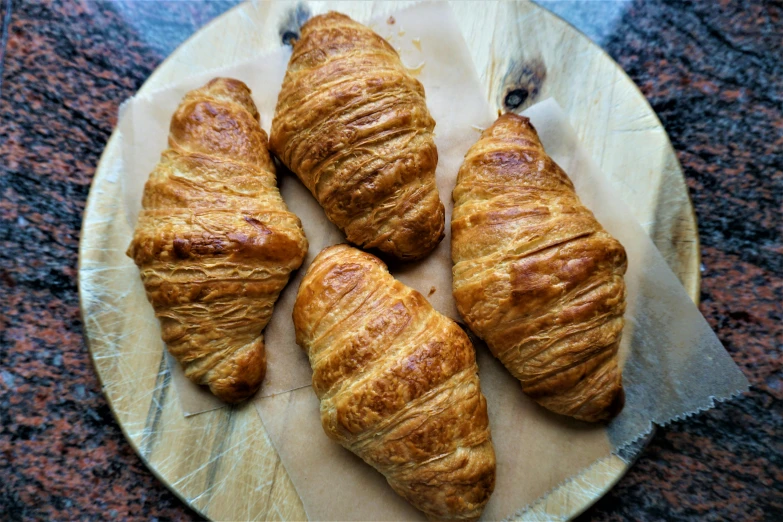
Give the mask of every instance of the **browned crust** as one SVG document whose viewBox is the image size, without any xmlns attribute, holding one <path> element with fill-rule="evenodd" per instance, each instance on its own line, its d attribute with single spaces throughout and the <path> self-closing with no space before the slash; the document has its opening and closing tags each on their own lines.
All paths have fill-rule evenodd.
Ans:
<svg viewBox="0 0 783 522">
<path fill-rule="evenodd" d="M 313 371 L 313 387 L 321 402 L 321 419 L 326 435 L 352 451 L 385 475 L 392 488 L 432 519 L 471 520 L 479 517 L 495 486 L 495 458 L 488 423 L 486 402 L 481 392 L 474 350 L 468 336 L 453 322 L 433 309 L 422 295 L 394 279 L 380 259 L 344 244 L 324 249 L 313 262 L 301 284 L 293 312 L 297 342 L 307 351 Z"/>
<path fill-rule="evenodd" d="M 492 351 L 522 384 L 524 392 L 552 411 L 588 421 L 606 420 L 620 412 L 623 402 L 621 373 L 617 363 L 617 352 L 624 322 L 626 254 L 622 246 L 602 228 L 590 211 L 581 204 L 567 175 L 545 152 L 535 130 L 527 118 L 507 113 L 486 130 L 465 157 L 453 195 L 455 205 L 452 222 L 453 291 L 457 307 L 470 328 L 487 342 Z"/>
<path fill-rule="evenodd" d="M 262 383 L 266 368 L 265 349 L 261 333 L 270 319 L 273 306 L 291 271 L 300 266 L 308 247 L 299 219 L 289 212 L 276 187 L 275 170 L 267 149 L 267 137 L 259 123 L 259 116 L 246 85 L 238 80 L 218 78 L 186 95 L 172 118 L 168 146 L 145 186 L 142 211 L 127 253 L 139 267 L 147 295 L 161 324 L 163 339 L 171 352 L 183 366 L 186 375 L 197 384 L 208 385 L 213 393 L 226 402 L 239 402 L 254 394 Z"/>
<path fill-rule="evenodd" d="M 375 32 L 343 15 L 334 12 L 312 18 L 302 28 L 300 40 L 296 42 L 279 96 L 271 132 L 270 147 L 277 157 L 302 180 L 324 209 L 328 218 L 344 232 L 348 240 L 361 247 L 376 249 L 403 260 L 421 258 L 434 249 L 444 236 L 445 223 L 444 210 L 435 185 L 435 171 L 438 159 L 433 137 L 434 122 L 427 109 L 422 85 L 407 72 L 394 49 Z"/>
</svg>

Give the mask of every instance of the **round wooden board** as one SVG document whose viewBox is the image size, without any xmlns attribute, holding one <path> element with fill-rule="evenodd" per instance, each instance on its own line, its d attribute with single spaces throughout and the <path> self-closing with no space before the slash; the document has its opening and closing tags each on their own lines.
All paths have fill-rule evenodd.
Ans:
<svg viewBox="0 0 783 522">
<path fill-rule="evenodd" d="M 149 307 L 138 279 L 138 270 L 124 254 L 132 234 L 124 217 L 118 176 L 120 145 L 116 132 L 107 144 L 95 176 L 86 209 L 81 236 L 79 276 L 81 305 L 89 348 L 107 399 L 123 432 L 152 472 L 184 501 L 207 518 L 225 520 L 275 519 L 302 520 L 306 518 L 300 499 L 267 436 L 258 414 L 250 404 L 208 412 L 187 419 L 183 416 L 161 350 L 137 345 L 132 329 L 141 328 L 135 311 Z M 586 147 L 634 211 L 634 217 L 645 227 L 695 302 L 699 294 L 699 249 L 695 218 L 681 170 L 664 129 L 639 89 L 600 48 L 564 21 L 532 3 L 491 3 L 457 2 L 452 6 L 492 106 L 505 111 L 504 103 L 518 104 L 517 111 L 551 96 L 561 104 Z M 149 92 L 196 73 L 260 54 L 281 45 L 281 34 L 295 28 L 304 13 L 318 14 L 333 9 L 362 21 L 390 13 L 413 2 L 314 2 L 302 4 L 260 2 L 236 7 L 209 24 L 177 49 L 153 74 L 138 92 Z M 520 518 L 532 520 L 568 519 L 582 512 L 616 483 L 630 465 L 616 456 L 597 463 L 531 506 Z"/>
</svg>

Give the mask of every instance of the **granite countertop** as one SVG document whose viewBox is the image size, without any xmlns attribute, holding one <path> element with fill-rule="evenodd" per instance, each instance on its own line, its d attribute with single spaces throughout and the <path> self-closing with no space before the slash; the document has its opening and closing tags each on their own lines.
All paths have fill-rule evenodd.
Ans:
<svg viewBox="0 0 783 522">
<path fill-rule="evenodd" d="M 0 72 L 0 421 L 0 519 L 198 518 L 150 473 L 125 440 L 104 399 L 85 344 L 77 294 L 77 254 L 82 214 L 96 165 L 115 124 L 119 103 L 134 94 L 157 65 L 191 33 L 231 6 L 234 2 L 31 2 L 0 0 Z M 698 219 L 703 266 L 700 309 L 753 386 L 745 396 L 659 430 L 630 471 L 613 490 L 580 518 L 586 520 L 783 520 L 783 236 L 781 226 L 783 186 L 783 3 L 773 0 L 682 3 L 676 0 L 640 0 L 608 2 L 541 2 L 599 42 L 640 87 L 666 127 L 685 174 Z"/>
</svg>

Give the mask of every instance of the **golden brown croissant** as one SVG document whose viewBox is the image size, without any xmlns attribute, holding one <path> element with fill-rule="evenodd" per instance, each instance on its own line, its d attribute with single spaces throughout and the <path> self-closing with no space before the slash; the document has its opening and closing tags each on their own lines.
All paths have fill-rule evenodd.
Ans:
<svg viewBox="0 0 783 522">
<path fill-rule="evenodd" d="M 500 117 L 469 150 L 462 165 L 453 194 L 455 204 L 452 221 L 453 292 L 459 312 L 473 331 L 486 341 L 494 355 L 520 380 L 524 391 L 541 405 L 555 412 L 588 421 L 606 420 L 620 412 L 625 401 L 617 355 L 624 320 L 626 255 L 623 246 L 604 230 L 589 210 L 582 205 L 568 176 L 546 153 L 530 120 L 510 113 Z"/>
<path fill-rule="evenodd" d="M 433 309 L 421 294 L 394 279 L 380 259 L 344 244 L 325 248 L 312 263 L 299 289 L 293 314 L 297 343 L 307 351 L 313 371 L 313 387 L 321 402 L 321 421 L 326 434 L 382 472 L 393 489 L 432 519 L 470 520 L 479 517 L 495 485 L 495 457 L 489 430 L 486 403 L 481 392 L 474 349 L 467 335 L 453 322 Z"/>
<path fill-rule="evenodd" d="M 328 218 L 346 234 L 348 240 L 364 248 L 376 248 L 400 259 L 414 259 L 422 257 L 434 249 L 444 236 L 444 210 L 435 185 L 435 171 L 438 159 L 433 137 L 434 122 L 426 108 L 423 86 L 406 71 L 397 53 L 385 40 L 368 28 L 341 14 L 332 12 L 311 19 L 302 27 L 300 40 L 296 42 L 278 100 L 270 137 L 270 148 L 280 160 L 302 180 L 324 209 Z"/>
<path fill-rule="evenodd" d="M 239 402 L 257 391 L 265 375 L 266 361 L 262 331 L 270 319 L 274 303 L 292 271 L 300 266 L 308 246 L 299 219 L 288 210 L 277 188 L 274 166 L 267 150 L 267 137 L 259 123 L 259 116 L 246 85 L 238 80 L 218 78 L 186 95 L 171 120 L 169 145 L 145 186 L 141 212 L 128 253 L 140 269 L 147 295 L 161 324 L 163 341 L 182 365 L 187 376 L 197 384 L 208 385 L 213 394 L 228 402 Z"/>
</svg>

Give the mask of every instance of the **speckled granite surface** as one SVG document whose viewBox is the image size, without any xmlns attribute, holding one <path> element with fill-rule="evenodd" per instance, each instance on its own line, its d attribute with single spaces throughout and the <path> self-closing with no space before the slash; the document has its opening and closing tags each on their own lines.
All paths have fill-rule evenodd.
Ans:
<svg viewBox="0 0 783 522">
<path fill-rule="evenodd" d="M 0 519 L 155 519 L 195 519 L 195 515 L 149 473 L 124 439 L 103 398 L 84 343 L 76 287 L 77 246 L 82 214 L 96 163 L 116 121 L 118 104 L 137 90 L 154 68 L 187 36 L 234 2 L 91 2 L 51 3 L 0 0 L 2 84 L 0 88 L 0 479 Z M 704 1 L 693 4 L 660 0 L 639 0 L 632 2 L 541 2 L 580 28 L 602 45 L 639 85 L 666 126 L 685 172 L 699 223 L 703 262 L 701 310 L 753 385 L 748 396 L 660 430 L 630 472 L 582 518 L 588 520 L 783 520 L 783 232 L 781 225 L 783 198 L 783 3 L 777 1 Z"/>
</svg>

